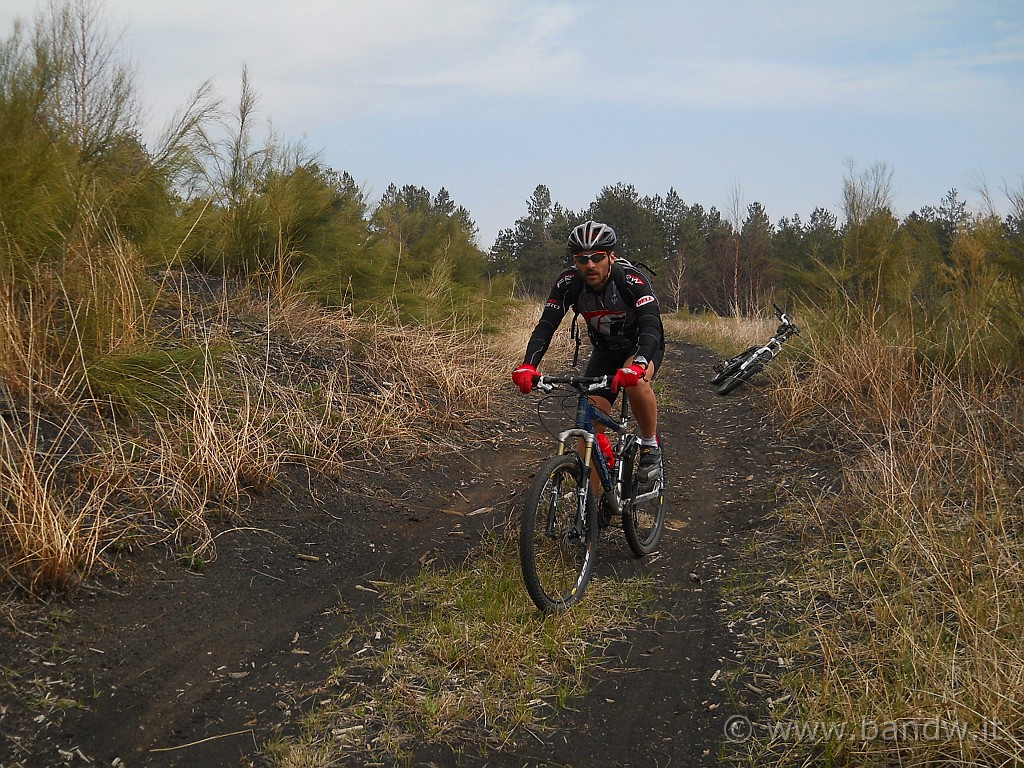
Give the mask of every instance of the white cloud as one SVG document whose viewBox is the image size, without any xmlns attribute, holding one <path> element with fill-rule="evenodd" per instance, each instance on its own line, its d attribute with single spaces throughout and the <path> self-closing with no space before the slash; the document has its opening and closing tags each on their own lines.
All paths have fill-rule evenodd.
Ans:
<svg viewBox="0 0 1024 768">
<path fill-rule="evenodd" d="M 566 5 L 532 7 L 515 15 L 495 14 L 486 29 L 481 29 L 481 35 L 460 48 L 452 48 L 450 40 L 435 51 L 418 68 L 406 60 L 395 62 L 386 84 L 404 87 L 456 87 L 490 95 L 537 93 L 556 86 L 574 83 L 580 75 L 581 61 L 577 53 L 564 44 L 568 29 L 577 17 L 576 13 Z"/>
<path fill-rule="evenodd" d="M 660 103 L 668 108 L 672 106 L 705 107 L 749 111 L 815 108 L 875 114 L 944 113 L 967 112 L 980 106 L 1007 100 L 1007 107 L 1012 108 L 1012 87 L 977 72 L 959 62 L 933 58 L 888 64 L 858 63 L 854 64 L 818 65 L 737 56 L 663 68 L 661 76 L 642 75 L 625 78 L 612 87 L 631 102 Z"/>
<path fill-rule="evenodd" d="M 951 0 L 864 0 L 857 4 L 823 4 L 816 0 L 794 0 L 785 4 L 740 0 L 724 5 L 714 0 L 611 2 L 520 0 L 299 0 L 286 4 L 271 0 L 242 3 L 178 0 L 155 3 L 107 0 L 106 11 L 117 26 L 127 25 L 126 41 L 139 65 L 144 97 L 156 101 L 154 112 L 167 115 L 198 84 L 211 77 L 228 98 L 236 94 L 242 66 L 248 64 L 253 84 L 271 115 L 299 114 L 313 122 L 370 113 L 411 114 L 446 111 L 454 103 L 482 97 L 536 99 L 606 92 L 629 104 L 750 109 L 818 106 L 900 113 L 909 110 L 974 109 L 982 99 L 1006 102 L 1019 86 L 991 73 L 994 68 L 1010 69 L 1024 61 L 1024 31 L 1015 0 L 966 11 Z M 9 0 L 0 16 L 30 15 L 37 2 Z"/>
<path fill-rule="evenodd" d="M 503 2 L 387 0 L 372 2 L 308 2 L 247 4 L 243 13 L 226 4 L 212 4 L 207 12 L 201 3 L 169 3 L 160 11 L 135 5 L 130 8 L 132 36 L 147 79 L 161 92 L 184 80 L 193 85 L 212 77 L 234 88 L 244 63 L 249 66 L 253 84 L 269 108 L 301 112 L 313 118 L 337 111 L 356 116 L 364 110 L 406 112 L 427 108 L 439 90 L 495 95 L 535 93 L 555 83 L 578 77 L 577 58 L 560 47 L 558 39 L 577 14 L 566 4 Z"/>
<path fill-rule="evenodd" d="M 102 10 L 116 28 L 126 28 L 124 42 L 138 66 L 144 97 L 156 100 L 155 112 L 166 114 L 200 83 L 212 78 L 226 96 L 236 95 L 242 67 L 249 66 L 252 84 L 271 113 L 300 112 L 312 118 L 341 109 L 355 116 L 364 110 L 406 112 L 428 109 L 441 90 L 456 95 L 538 94 L 580 77 L 579 58 L 563 43 L 580 12 L 567 2 L 496 0 L 484 3 L 473 0 L 299 0 L 287 4 L 269 0 L 240 3 L 181 0 L 142 4 L 131 0 L 107 0 Z M 0 13 L 0 26 L 17 15 L 31 18 L 41 3 L 12 0 Z"/>
<path fill-rule="evenodd" d="M 972 27 L 952 3 L 876 1 L 840 7 L 807 1 L 780 5 L 739 0 L 725 9 L 699 2 L 637 14 L 633 6 L 614 21 L 631 52 L 610 62 L 590 61 L 599 72 L 598 81 L 629 104 L 752 111 L 803 108 L 840 109 L 871 114 L 943 113 L 963 112 L 1019 102 L 1023 80 L 1013 68 L 1024 60 L 1024 39 L 1020 25 L 1008 22 L 999 13 L 971 15 Z"/>
</svg>

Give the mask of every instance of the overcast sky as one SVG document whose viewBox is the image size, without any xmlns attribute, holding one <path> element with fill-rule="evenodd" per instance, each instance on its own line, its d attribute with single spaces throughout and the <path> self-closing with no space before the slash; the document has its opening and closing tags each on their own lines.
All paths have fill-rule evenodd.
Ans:
<svg viewBox="0 0 1024 768">
<path fill-rule="evenodd" d="M 525 202 L 539 183 L 549 186 L 553 199 L 574 210 L 585 208 L 607 184 L 631 183 L 641 195 L 663 194 L 674 187 L 686 202 L 728 210 L 737 188 L 745 203 L 761 202 L 772 221 L 826 206 L 841 217 L 841 182 L 851 160 L 859 171 L 883 161 L 893 170 L 894 207 L 898 216 L 938 202 L 952 187 L 977 210 L 986 184 L 1001 215 L 1008 211 L 1003 190 L 1024 185 L 1024 2 L 1020 0 L 860 0 L 856 3 L 821 0 L 629 0 L 562 1 L 488 0 L 108 0 L 101 7 L 137 70 L 137 85 L 155 130 L 207 79 L 228 103 L 237 99 L 243 65 L 260 99 L 261 116 L 286 140 L 303 140 L 329 167 L 349 172 L 375 201 L 390 182 L 446 189 L 477 220 L 482 248 L 526 212 Z M 2 0 L 0 30 L 8 36 L 16 16 L 30 21 L 43 6 L 35 0 Z"/>
</svg>

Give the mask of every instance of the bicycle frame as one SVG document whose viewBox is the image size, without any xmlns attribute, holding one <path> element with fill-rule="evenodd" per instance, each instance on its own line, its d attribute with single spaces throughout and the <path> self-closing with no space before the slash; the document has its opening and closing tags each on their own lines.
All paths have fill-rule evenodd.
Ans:
<svg viewBox="0 0 1024 768">
<path fill-rule="evenodd" d="M 610 379 L 607 375 L 599 378 L 567 377 L 542 377 L 538 380 L 537 388 L 550 393 L 557 384 L 568 384 L 579 391 L 574 427 L 558 434 L 558 456 L 568 451 L 569 440 L 581 440 L 586 444 L 582 459 L 588 474 L 592 468 L 596 471 L 603 490 L 603 494 L 613 513 L 620 514 L 627 500 L 622 492 L 625 480 L 625 464 L 622 460 L 624 452 L 620 451 L 614 477 L 602 450 L 596 449 L 596 422 L 620 434 L 627 432 L 630 428 L 628 398 L 624 393 L 620 420 L 616 420 L 596 407 L 590 399 L 589 393 L 608 388 Z M 649 492 L 632 498 L 633 503 L 655 498 L 661 491 L 657 488 Z M 591 489 L 588 485 L 583 495 L 584 506 Z M 630 440 L 628 435 L 622 440 Z"/>
<path fill-rule="evenodd" d="M 783 345 L 789 338 L 792 333 L 788 331 L 781 333 L 777 333 L 763 346 L 759 348 L 741 365 L 740 370 L 745 370 L 753 364 L 758 363 L 766 364 L 781 352 Z M 766 359 L 762 356 L 766 354 L 769 356 Z"/>
<path fill-rule="evenodd" d="M 733 377 L 740 376 L 757 366 L 759 371 L 770 363 L 782 350 L 782 346 L 789 340 L 801 332 L 793 320 L 778 304 L 774 304 L 775 310 L 779 320 L 779 325 L 772 336 L 763 346 L 751 348 L 727 360 L 723 360 L 715 365 L 715 372 L 719 375 L 712 380 L 712 384 L 719 384 L 727 379 L 727 375 Z"/>
</svg>

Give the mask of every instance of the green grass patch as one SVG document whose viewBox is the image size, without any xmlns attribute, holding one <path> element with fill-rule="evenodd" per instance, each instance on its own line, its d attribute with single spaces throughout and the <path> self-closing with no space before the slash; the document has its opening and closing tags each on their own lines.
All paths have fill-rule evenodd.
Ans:
<svg viewBox="0 0 1024 768">
<path fill-rule="evenodd" d="M 155 348 L 133 354 L 108 354 L 90 363 L 87 368 L 88 385 L 94 397 L 112 400 L 115 404 L 137 414 L 163 414 L 180 411 L 186 401 L 186 391 L 195 389 L 217 357 L 219 351 L 211 347 L 168 349 Z"/>
<path fill-rule="evenodd" d="M 385 611 L 368 626 L 341 643 L 348 660 L 332 681 L 338 691 L 307 719 L 301 740 L 272 745 L 268 750 L 280 767 L 323 766 L 342 755 L 358 754 L 368 759 L 404 758 L 418 742 L 444 742 L 457 746 L 500 747 L 522 730 L 543 730 L 548 717 L 585 691 L 590 675 L 604 665 L 603 650 L 633 624 L 650 597 L 650 579 L 596 579 L 591 583 L 585 600 L 566 614 L 542 617 L 530 601 L 523 585 L 514 541 L 494 535 L 462 566 L 439 570 L 425 569 L 414 579 L 399 583 L 376 583 Z"/>
</svg>

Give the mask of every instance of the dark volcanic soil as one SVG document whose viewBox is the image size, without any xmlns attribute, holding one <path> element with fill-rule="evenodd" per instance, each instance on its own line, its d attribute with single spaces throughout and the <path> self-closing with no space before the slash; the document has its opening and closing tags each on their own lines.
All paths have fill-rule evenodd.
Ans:
<svg viewBox="0 0 1024 768">
<path fill-rule="evenodd" d="M 259 766 L 259 746 L 276 734 L 293 732 L 300 714 L 314 704 L 335 663 L 332 641 L 376 608 L 369 580 L 401 578 L 431 560 L 459 562 L 487 528 L 508 521 L 529 471 L 549 445 L 537 436 L 531 398 L 519 398 L 510 386 L 510 419 L 526 426 L 518 433 L 508 424 L 493 428 L 501 440 L 464 456 L 414 462 L 400 472 L 401 487 L 388 487 L 383 476 L 365 472 L 336 482 L 297 477 L 252 504 L 237 527 L 219 533 L 217 559 L 198 573 L 188 570 L 160 547 L 123 556 L 116 573 L 92 581 L 71 596 L 33 607 L 9 598 L 0 609 L 0 766 Z M 700 766 L 715 764 L 732 704 L 717 671 L 727 668 L 737 651 L 720 591 L 749 539 L 772 513 L 772 483 L 795 450 L 775 443 L 758 404 L 757 383 L 721 399 L 707 383 L 715 357 L 705 350 L 678 344 L 671 347 L 661 374 L 661 424 L 670 484 L 668 529 L 657 555 L 642 561 L 632 558 L 620 532 L 611 528 L 600 541 L 596 577 L 650 571 L 661 584 L 653 610 L 660 618 L 643 622 L 611 648 L 610 666 L 626 670 L 599 675 L 588 694 L 557 716 L 555 729 L 540 741 L 532 736 L 484 757 L 426 745 L 413 764 Z"/>
</svg>

